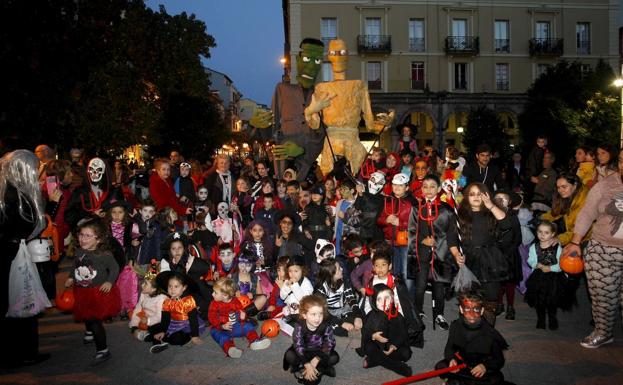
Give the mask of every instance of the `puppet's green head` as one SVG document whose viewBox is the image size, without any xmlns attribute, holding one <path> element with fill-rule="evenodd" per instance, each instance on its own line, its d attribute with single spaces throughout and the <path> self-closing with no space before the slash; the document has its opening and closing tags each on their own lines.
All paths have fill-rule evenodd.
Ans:
<svg viewBox="0 0 623 385">
<path fill-rule="evenodd" d="M 301 50 L 296 58 L 297 66 L 297 80 L 300 85 L 305 88 L 309 88 L 312 87 L 319 72 L 322 64 L 324 45 L 321 40 L 310 38 L 305 38 L 300 45 Z"/>
</svg>

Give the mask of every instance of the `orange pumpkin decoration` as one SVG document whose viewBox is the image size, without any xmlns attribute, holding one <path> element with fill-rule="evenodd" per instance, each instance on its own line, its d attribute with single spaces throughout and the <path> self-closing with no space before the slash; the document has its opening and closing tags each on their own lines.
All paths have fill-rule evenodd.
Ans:
<svg viewBox="0 0 623 385">
<path fill-rule="evenodd" d="M 241 295 L 237 297 L 238 300 L 241 304 L 243 308 L 243 309 L 249 306 L 251 303 L 252 302 L 250 298 L 246 295 Z"/>
<path fill-rule="evenodd" d="M 261 335 L 265 336 L 269 338 L 273 338 L 277 336 L 279 334 L 280 328 L 279 324 L 276 320 L 272 319 L 270 319 L 263 322 L 261 329 Z"/>
<path fill-rule="evenodd" d="M 569 274 L 578 274 L 584 271 L 584 266 L 582 258 L 574 252 L 570 254 L 566 254 L 561 256 L 560 261 L 560 266 L 563 271 Z"/>
<path fill-rule="evenodd" d="M 137 314 L 140 320 L 139 319 L 138 329 L 143 330 L 148 330 L 147 317 L 144 311 L 140 310 Z"/>
<path fill-rule="evenodd" d="M 73 290 L 67 289 L 57 295 L 55 300 L 56 302 L 56 306 L 60 311 L 65 312 L 70 312 L 74 309 L 75 300 Z"/>
</svg>

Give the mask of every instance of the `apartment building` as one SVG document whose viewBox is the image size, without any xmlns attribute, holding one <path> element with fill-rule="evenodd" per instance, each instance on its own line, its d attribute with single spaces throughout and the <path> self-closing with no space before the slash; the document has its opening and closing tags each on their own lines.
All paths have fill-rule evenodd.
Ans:
<svg viewBox="0 0 623 385">
<path fill-rule="evenodd" d="M 337 37 L 345 41 L 349 49 L 348 78 L 367 80 L 374 109 L 381 110 L 392 108 L 397 111 L 397 123 L 407 122 L 418 125 L 418 139 L 420 146 L 429 144 L 441 149 L 444 144 L 460 144 L 461 128 L 470 109 L 484 104 L 498 113 L 509 134 L 516 136 L 518 128 L 517 117 L 521 112 L 526 99 L 526 91 L 536 78 L 559 60 L 578 61 L 589 71 L 602 58 L 616 70 L 619 60 L 618 14 L 619 0 L 554 0 L 548 1 L 520 0 L 457 1 L 413 0 L 290 0 L 287 10 L 289 44 L 292 49 L 290 62 L 294 63 L 300 41 L 306 37 L 320 38 L 326 42 Z M 397 139 L 397 130 L 391 130 L 382 137 L 382 146 L 390 148 Z M 332 80 L 331 65 L 327 61 L 323 65 L 320 81 Z M 294 69 L 291 78 L 295 79 Z"/>
</svg>

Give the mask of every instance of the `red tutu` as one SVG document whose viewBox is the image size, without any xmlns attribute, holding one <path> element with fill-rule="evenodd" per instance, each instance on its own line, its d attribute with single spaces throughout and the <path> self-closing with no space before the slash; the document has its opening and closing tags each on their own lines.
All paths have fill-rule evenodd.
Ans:
<svg viewBox="0 0 623 385">
<path fill-rule="evenodd" d="M 117 286 L 113 285 L 111 289 L 108 293 L 101 292 L 99 287 L 86 288 L 74 287 L 75 304 L 73 312 L 75 321 L 83 321 L 93 319 L 104 320 L 118 315 L 121 309 L 120 293 Z"/>
</svg>

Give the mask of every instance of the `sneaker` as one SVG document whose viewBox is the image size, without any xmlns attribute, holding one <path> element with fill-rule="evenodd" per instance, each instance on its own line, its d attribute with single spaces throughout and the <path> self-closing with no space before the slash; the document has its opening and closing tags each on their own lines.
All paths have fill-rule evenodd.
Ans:
<svg viewBox="0 0 623 385">
<path fill-rule="evenodd" d="M 613 342 L 614 340 L 612 336 L 606 336 L 600 335 L 595 331 L 594 331 L 582 340 L 581 345 L 586 348 L 592 349 L 599 348 L 600 346 L 608 344 Z"/>
<path fill-rule="evenodd" d="M 227 352 L 228 356 L 232 358 L 240 358 L 242 355 L 242 350 L 234 346 L 235 347 L 230 347 Z"/>
<path fill-rule="evenodd" d="M 94 342 L 94 336 L 92 332 L 85 332 L 83 338 L 83 344 L 89 344 Z"/>
<path fill-rule="evenodd" d="M 270 339 L 266 338 L 262 338 L 257 340 L 256 340 L 250 344 L 250 349 L 253 350 L 260 350 L 265 349 L 269 347 L 271 343 Z"/>
<path fill-rule="evenodd" d="M 150 352 L 154 354 L 159 353 L 169 348 L 169 344 L 165 342 L 161 342 L 161 343 L 154 345 L 150 348 Z"/>
<path fill-rule="evenodd" d="M 148 331 L 144 330 L 139 330 L 137 334 L 137 339 L 141 341 L 145 341 L 148 336 L 150 335 Z"/>
<path fill-rule="evenodd" d="M 111 354 L 108 349 L 102 351 L 98 351 L 94 357 L 91 363 L 92 367 L 100 364 L 110 359 L 111 358 Z"/>
<path fill-rule="evenodd" d="M 447 321 L 444 316 L 440 314 L 434 319 L 433 325 L 433 329 L 435 329 L 436 326 L 439 326 L 440 329 L 446 331 L 449 329 L 449 325 Z"/>
</svg>

